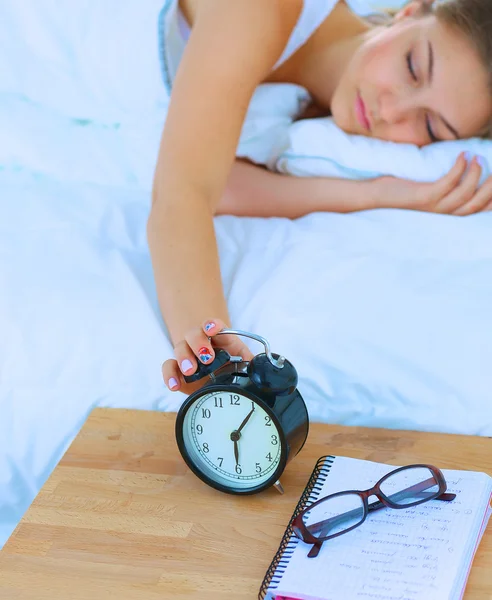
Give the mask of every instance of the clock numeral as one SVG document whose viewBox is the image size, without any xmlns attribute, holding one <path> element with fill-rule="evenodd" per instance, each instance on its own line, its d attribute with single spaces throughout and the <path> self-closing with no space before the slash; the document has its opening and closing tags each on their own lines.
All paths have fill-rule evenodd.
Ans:
<svg viewBox="0 0 492 600">
<path fill-rule="evenodd" d="M 271 444 L 273 445 L 277 445 L 278 443 L 278 439 L 276 435 L 272 435 L 271 438 Z"/>
<path fill-rule="evenodd" d="M 224 460 L 223 457 L 219 457 L 218 456 L 217 461 L 220 461 L 219 466 L 220 467 L 222 467 L 223 461 Z"/>
<path fill-rule="evenodd" d="M 209 452 L 209 448 L 208 443 L 203 443 L 202 448 L 202 449 L 204 453 L 208 453 Z"/>
<path fill-rule="evenodd" d="M 256 462 L 255 468 L 256 466 L 256 471 L 257 473 L 261 473 L 262 470 L 261 467 L 260 463 Z"/>
<path fill-rule="evenodd" d="M 202 435 L 203 433 L 203 429 L 202 425 L 197 425 L 197 427 L 196 427 L 198 435 Z"/>
<path fill-rule="evenodd" d="M 266 458 L 270 461 L 268 462 L 272 462 L 273 459 L 272 458 L 271 453 L 268 453 L 266 456 Z"/>
<path fill-rule="evenodd" d="M 266 427 L 267 426 L 271 426 L 271 416 L 270 418 L 267 414 L 265 417 L 266 424 L 265 422 Z"/>
<path fill-rule="evenodd" d="M 214 407 L 217 408 L 223 408 L 222 399 L 222 397 L 219 398 L 215 397 Z"/>
<path fill-rule="evenodd" d="M 231 393 L 230 398 L 230 404 L 233 405 L 240 405 L 240 396 L 238 395 L 232 395 Z"/>
<path fill-rule="evenodd" d="M 240 465 L 238 464 L 235 466 L 235 470 L 238 475 L 240 475 L 242 473 L 242 469 Z"/>
<path fill-rule="evenodd" d="M 203 418 L 207 419 L 211 417 L 211 412 L 210 410 L 206 408 L 202 408 L 202 418 Z"/>
</svg>

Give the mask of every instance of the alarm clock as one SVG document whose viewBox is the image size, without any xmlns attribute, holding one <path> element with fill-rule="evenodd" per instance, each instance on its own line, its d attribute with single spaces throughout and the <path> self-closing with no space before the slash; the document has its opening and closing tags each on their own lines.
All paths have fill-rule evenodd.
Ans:
<svg viewBox="0 0 492 600">
<path fill-rule="evenodd" d="M 307 438 L 309 427 L 308 412 L 304 401 L 297 388 L 298 377 L 295 367 L 283 356 L 271 353 L 268 341 L 261 336 L 240 330 L 224 329 L 216 335 L 233 334 L 248 337 L 264 344 L 265 352 L 255 356 L 249 361 L 245 361 L 239 356 L 232 356 L 223 349 L 217 349 L 214 361 L 208 365 L 199 364 L 197 372 L 183 378 L 189 383 L 208 375 L 210 380 L 186 399 L 178 411 L 175 428 L 177 444 L 183 458 L 191 470 L 203 481 L 217 490 L 232 494 L 253 494 L 273 486 L 283 494 L 283 489 L 279 479 L 287 464 L 302 448 Z"/>
</svg>

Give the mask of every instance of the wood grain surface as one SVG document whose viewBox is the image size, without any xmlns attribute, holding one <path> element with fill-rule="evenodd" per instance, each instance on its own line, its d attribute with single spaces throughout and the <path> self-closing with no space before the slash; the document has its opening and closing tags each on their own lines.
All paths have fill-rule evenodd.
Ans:
<svg viewBox="0 0 492 600">
<path fill-rule="evenodd" d="M 287 467 L 282 479 L 286 493 L 281 495 L 273 489 L 256 496 L 239 497 L 223 494 L 208 487 L 189 471 L 178 452 L 174 435 L 175 414 L 130 410 L 96 409 L 40 492 L 0 554 L 0 599 L 5 600 L 155 600 L 159 599 L 254 600 L 265 572 L 277 548 L 288 521 L 318 457 L 327 454 L 338 454 L 398 465 L 423 462 L 446 468 L 478 470 L 492 474 L 492 442 L 491 438 L 312 424 L 308 440 L 303 450 Z M 489 525 L 476 555 L 465 595 L 465 600 L 492 600 L 492 529 Z"/>
</svg>

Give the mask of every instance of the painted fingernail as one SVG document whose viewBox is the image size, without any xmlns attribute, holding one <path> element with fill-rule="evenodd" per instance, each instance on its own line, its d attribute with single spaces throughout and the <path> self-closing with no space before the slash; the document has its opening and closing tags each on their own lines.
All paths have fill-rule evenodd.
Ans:
<svg viewBox="0 0 492 600">
<path fill-rule="evenodd" d="M 173 377 L 171 377 L 168 382 L 168 387 L 171 389 L 177 388 L 178 386 L 178 381 Z"/>
<path fill-rule="evenodd" d="M 470 162 L 472 160 L 473 156 L 471 152 L 470 151 L 466 151 L 464 154 L 464 157 L 467 162 Z"/>
<path fill-rule="evenodd" d="M 203 362 L 207 362 L 211 360 L 212 356 L 211 352 L 208 348 L 204 347 L 203 347 L 198 350 L 200 360 Z"/>
<path fill-rule="evenodd" d="M 214 326 L 215 328 L 215 323 L 213 322 L 208 322 L 205 326 L 205 330 L 206 332 L 210 331 Z"/>
<path fill-rule="evenodd" d="M 482 156 L 481 155 L 477 155 L 476 160 L 482 169 L 486 168 L 487 164 L 487 163 L 486 159 Z"/>
<path fill-rule="evenodd" d="M 193 366 L 193 365 L 189 359 L 184 359 L 181 363 L 181 369 L 183 373 L 185 373 L 194 367 Z"/>
</svg>

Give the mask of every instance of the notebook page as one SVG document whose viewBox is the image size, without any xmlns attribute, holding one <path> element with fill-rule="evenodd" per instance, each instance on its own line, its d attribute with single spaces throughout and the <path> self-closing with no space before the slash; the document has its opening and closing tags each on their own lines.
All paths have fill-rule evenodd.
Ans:
<svg viewBox="0 0 492 600">
<path fill-rule="evenodd" d="M 462 471 L 443 470 L 450 492 L 457 493 L 457 499 L 448 503 L 435 500 L 409 509 L 384 509 L 370 515 L 361 526 L 346 534 L 324 543 L 317 558 L 306 558 L 310 546 L 299 541 L 290 559 L 289 564 L 275 591 L 277 595 L 293 596 L 309 600 L 367 600 L 415 600 L 425 598 L 436 600 L 449 600 L 456 593 L 453 589 L 463 570 L 467 571 L 468 565 L 464 559 L 472 553 L 479 535 L 492 486 L 492 480 L 487 474 Z M 381 476 L 396 467 L 351 458 L 337 457 L 331 467 L 319 497 L 342 490 L 370 488 Z"/>
<path fill-rule="evenodd" d="M 461 599 L 463 595 L 470 572 L 472 566 L 472 562 L 486 528 L 489 520 L 492 515 L 492 485 L 491 487 L 491 494 L 488 501 L 488 505 L 485 511 L 477 540 L 474 545 L 470 550 L 469 555 L 465 557 L 464 563 L 460 577 L 456 580 L 453 598 L 455 597 Z"/>
</svg>

